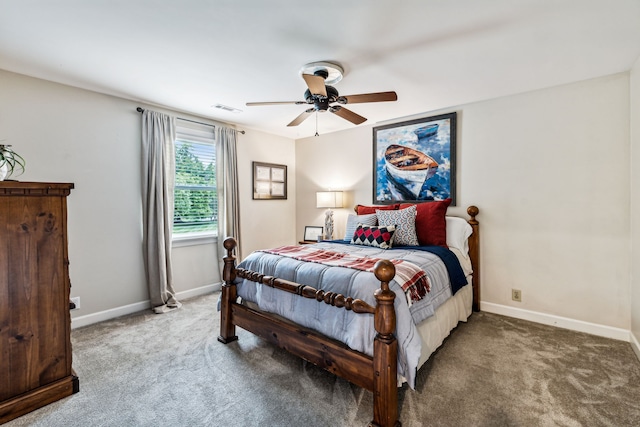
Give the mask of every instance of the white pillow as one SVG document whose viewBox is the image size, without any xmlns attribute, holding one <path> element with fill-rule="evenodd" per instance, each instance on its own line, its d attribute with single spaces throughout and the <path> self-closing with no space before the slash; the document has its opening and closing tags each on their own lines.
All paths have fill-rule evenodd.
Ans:
<svg viewBox="0 0 640 427">
<path fill-rule="evenodd" d="M 470 224 L 463 218 L 450 216 L 446 216 L 446 243 L 449 248 L 458 248 L 462 253 L 467 254 L 468 252 L 468 237 L 472 234 L 473 230 Z"/>
<path fill-rule="evenodd" d="M 373 214 L 361 215 L 349 214 L 346 225 L 346 229 L 345 233 L 344 240 L 351 242 L 358 224 L 362 224 L 366 226 L 377 226 L 377 217 L 375 213 Z"/>
<path fill-rule="evenodd" d="M 467 277 L 473 272 L 471 261 L 469 254 L 468 238 L 472 234 L 473 230 L 470 224 L 463 218 L 450 216 L 446 216 L 446 242 L 448 247 L 456 256 L 460 262 L 464 272 Z"/>
</svg>

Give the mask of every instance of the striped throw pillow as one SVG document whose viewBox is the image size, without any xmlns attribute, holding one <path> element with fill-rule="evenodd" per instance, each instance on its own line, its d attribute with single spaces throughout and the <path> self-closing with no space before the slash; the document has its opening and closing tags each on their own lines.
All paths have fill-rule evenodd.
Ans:
<svg viewBox="0 0 640 427">
<path fill-rule="evenodd" d="M 373 226 L 377 225 L 377 216 L 374 212 L 374 214 L 364 215 L 360 215 L 350 214 L 347 219 L 346 228 L 344 239 L 346 241 L 351 241 L 353 237 L 358 224 Z"/>
</svg>

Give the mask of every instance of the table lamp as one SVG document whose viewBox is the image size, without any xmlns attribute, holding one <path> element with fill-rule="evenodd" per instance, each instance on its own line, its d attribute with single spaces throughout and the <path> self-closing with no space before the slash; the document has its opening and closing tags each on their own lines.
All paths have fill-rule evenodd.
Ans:
<svg viewBox="0 0 640 427">
<path fill-rule="evenodd" d="M 325 240 L 333 240 L 333 213 L 332 208 L 343 208 L 343 191 L 320 191 L 316 193 L 317 208 L 326 208 L 325 215 Z"/>
</svg>

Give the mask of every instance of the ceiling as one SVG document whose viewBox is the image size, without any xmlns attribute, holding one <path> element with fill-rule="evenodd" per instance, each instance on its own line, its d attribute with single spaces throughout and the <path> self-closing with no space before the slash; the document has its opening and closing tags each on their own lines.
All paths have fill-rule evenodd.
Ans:
<svg viewBox="0 0 640 427">
<path fill-rule="evenodd" d="M 399 101 L 348 105 L 351 110 L 368 118 L 364 126 L 478 101 L 573 82 L 629 70 L 640 55 L 640 1 L 636 0 L 368 0 L 327 0 L 315 2 L 276 0 L 172 0 L 0 0 L 0 69 L 100 92 L 235 124 L 241 129 L 255 129 L 295 139 L 314 135 L 317 123 L 313 116 L 295 128 L 285 126 L 309 106 L 305 105 L 245 106 L 248 101 L 302 101 L 306 85 L 298 72 L 305 63 L 332 60 L 345 69 L 343 80 L 334 86 L 344 95 L 396 90 Z M 316 116 L 320 134 L 356 127 L 351 123 L 330 113 Z M 236 114 L 212 107 L 217 103 L 243 110 Z"/>
</svg>

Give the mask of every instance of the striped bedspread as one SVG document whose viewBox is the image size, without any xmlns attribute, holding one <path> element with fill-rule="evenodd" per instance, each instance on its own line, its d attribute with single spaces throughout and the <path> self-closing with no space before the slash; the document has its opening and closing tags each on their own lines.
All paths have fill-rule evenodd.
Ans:
<svg viewBox="0 0 640 427">
<path fill-rule="evenodd" d="M 276 248 L 260 251 L 264 252 L 288 257 L 303 261 L 312 262 L 330 266 L 350 268 L 362 271 L 372 272 L 376 263 L 383 258 L 359 256 L 355 254 L 316 248 L 307 244 L 306 246 L 283 246 Z M 400 259 L 389 259 L 394 264 L 396 272 L 394 279 L 401 287 L 409 299 L 414 302 L 420 301 L 430 290 L 430 285 L 426 273 L 418 266 L 408 261 Z"/>
</svg>

